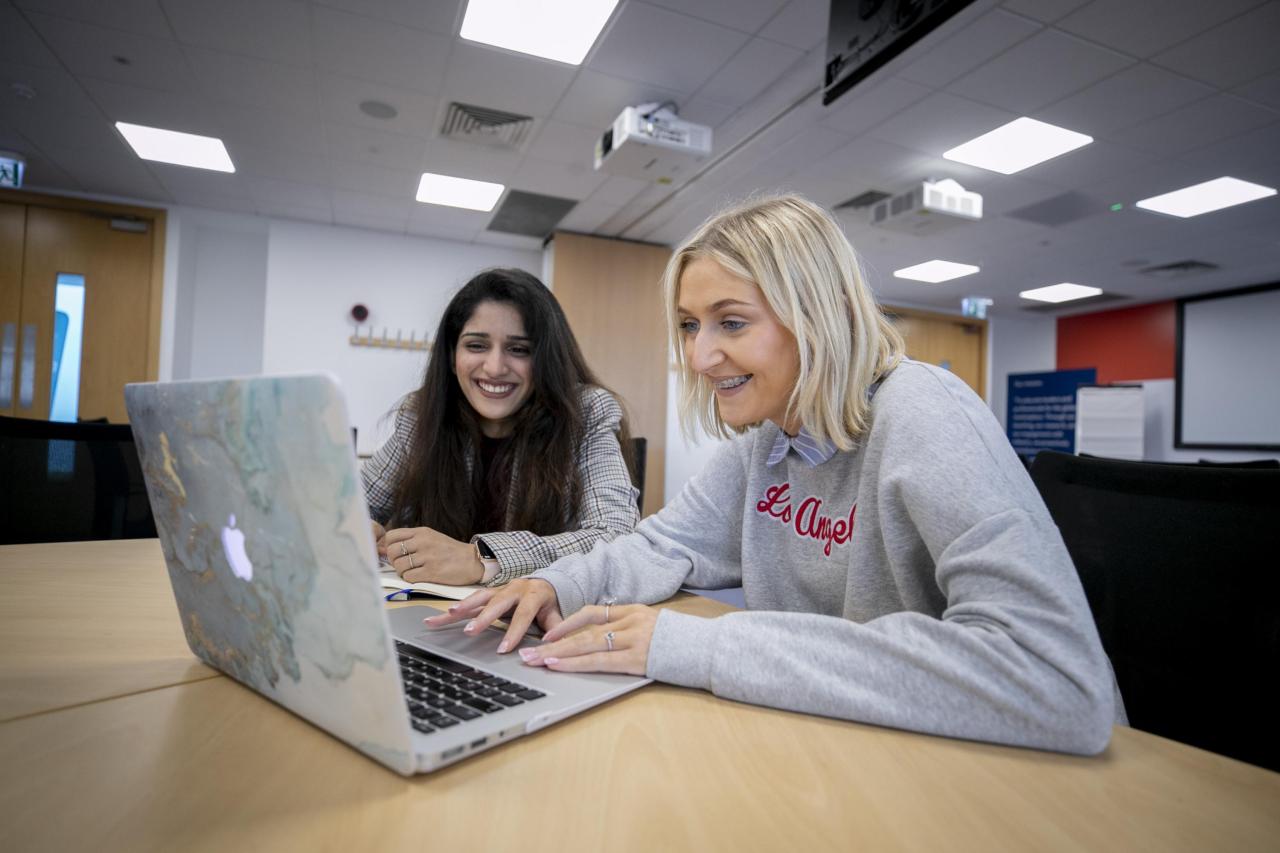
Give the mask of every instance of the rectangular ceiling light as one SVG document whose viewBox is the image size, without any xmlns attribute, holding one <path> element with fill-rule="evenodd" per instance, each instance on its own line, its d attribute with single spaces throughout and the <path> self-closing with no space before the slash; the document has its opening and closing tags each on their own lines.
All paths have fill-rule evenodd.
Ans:
<svg viewBox="0 0 1280 853">
<path fill-rule="evenodd" d="M 116 127 L 140 158 L 146 160 L 230 173 L 235 173 L 235 168 L 222 141 L 216 138 L 120 122 L 116 122 Z"/>
<path fill-rule="evenodd" d="M 1020 292 L 1020 298 L 1052 303 L 1058 303 L 1076 300 L 1098 295 L 1103 292 L 1100 288 L 1070 283 L 1062 283 Z"/>
<path fill-rule="evenodd" d="M 578 66 L 593 45 L 617 4 L 617 0 L 469 0 L 460 33 L 461 38 Z"/>
<path fill-rule="evenodd" d="M 1023 116 L 944 153 L 943 158 L 1008 175 L 1015 173 L 1093 142 L 1092 137 Z"/>
<path fill-rule="evenodd" d="M 502 184 L 474 180 L 423 172 L 415 200 L 425 203 L 456 207 L 485 212 L 492 210 L 505 188 Z"/>
<path fill-rule="evenodd" d="M 1191 217 L 1259 199 L 1276 195 L 1276 189 L 1225 176 L 1136 202 L 1136 207 L 1183 218 Z"/>
<path fill-rule="evenodd" d="M 894 277 L 930 283 L 938 283 L 969 275 L 981 271 L 978 266 L 934 259 L 930 261 L 894 271 Z"/>
</svg>

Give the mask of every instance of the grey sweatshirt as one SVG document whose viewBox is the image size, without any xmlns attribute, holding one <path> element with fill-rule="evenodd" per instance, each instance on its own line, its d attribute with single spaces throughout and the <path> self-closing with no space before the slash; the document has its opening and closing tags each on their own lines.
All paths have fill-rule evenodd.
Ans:
<svg viewBox="0 0 1280 853">
<path fill-rule="evenodd" d="M 1070 557 L 1039 495 L 988 408 L 965 384 L 944 370 L 906 360 L 883 381 L 872 399 L 872 425 L 858 448 L 811 467 L 793 451 L 772 467 L 765 464 L 780 430 L 768 423 L 724 444 L 676 499 L 629 534 L 536 572 L 555 587 L 563 615 L 613 596 L 619 603 L 666 600 L 683 586 L 710 589 L 742 585 L 748 610 L 708 619 L 662 610 L 652 636 L 647 667 L 649 677 L 741 701 L 935 734 L 1084 754 L 1105 750 L 1113 724 L 1126 722 L 1118 691 Z"/>
</svg>

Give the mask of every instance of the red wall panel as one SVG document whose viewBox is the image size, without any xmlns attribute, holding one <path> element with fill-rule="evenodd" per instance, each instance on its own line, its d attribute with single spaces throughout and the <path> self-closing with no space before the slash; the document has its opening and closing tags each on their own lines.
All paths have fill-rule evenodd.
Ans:
<svg viewBox="0 0 1280 853">
<path fill-rule="evenodd" d="M 1097 382 L 1102 383 L 1174 378 L 1175 368 L 1176 324 L 1176 302 L 1170 301 L 1057 319 L 1057 369 L 1097 368 Z"/>
</svg>

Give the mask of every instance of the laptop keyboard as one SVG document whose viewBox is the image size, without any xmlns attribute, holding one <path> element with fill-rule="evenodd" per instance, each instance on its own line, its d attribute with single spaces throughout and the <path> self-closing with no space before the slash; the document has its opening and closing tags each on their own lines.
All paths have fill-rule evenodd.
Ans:
<svg viewBox="0 0 1280 853">
<path fill-rule="evenodd" d="M 485 715 L 542 698 L 546 695 L 529 687 L 443 657 L 397 640 L 396 647 L 413 728 L 421 733 L 429 733 L 480 718 Z"/>
</svg>

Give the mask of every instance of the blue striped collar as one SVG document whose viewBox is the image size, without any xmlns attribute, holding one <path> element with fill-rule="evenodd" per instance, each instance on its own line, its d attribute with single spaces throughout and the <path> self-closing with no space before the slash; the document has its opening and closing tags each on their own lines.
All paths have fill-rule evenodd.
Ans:
<svg viewBox="0 0 1280 853">
<path fill-rule="evenodd" d="M 819 442 L 802 426 L 796 437 L 790 437 L 780 428 L 766 463 L 767 466 L 775 466 L 793 449 L 810 468 L 815 467 L 829 460 L 838 450 L 832 442 Z"/>
</svg>

